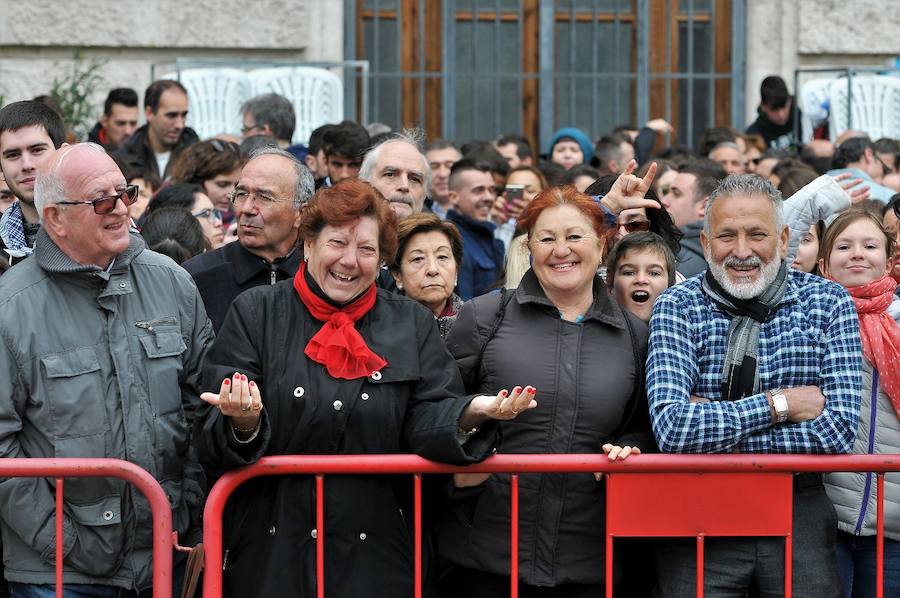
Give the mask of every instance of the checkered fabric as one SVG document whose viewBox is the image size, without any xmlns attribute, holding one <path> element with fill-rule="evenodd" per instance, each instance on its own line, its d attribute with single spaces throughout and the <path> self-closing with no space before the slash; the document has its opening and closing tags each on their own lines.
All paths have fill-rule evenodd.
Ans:
<svg viewBox="0 0 900 598">
<path fill-rule="evenodd" d="M 717 308 L 701 290 L 702 274 L 667 290 L 656 302 L 651 320 L 647 372 L 648 399 L 653 430 L 661 450 L 672 453 L 716 453 L 736 450 L 748 453 L 849 453 L 855 440 L 860 408 L 862 355 L 858 319 L 850 296 L 841 286 L 813 275 L 791 270 L 787 290 L 775 316 L 760 327 L 758 369 L 762 390 L 810 385 L 818 386 L 827 400 L 821 416 L 799 424 L 788 422 L 772 426 L 770 406 L 764 392 L 736 401 L 723 401 L 721 375 L 726 352 L 729 317 Z M 690 403 L 691 395 L 709 399 L 710 403 Z"/>
</svg>

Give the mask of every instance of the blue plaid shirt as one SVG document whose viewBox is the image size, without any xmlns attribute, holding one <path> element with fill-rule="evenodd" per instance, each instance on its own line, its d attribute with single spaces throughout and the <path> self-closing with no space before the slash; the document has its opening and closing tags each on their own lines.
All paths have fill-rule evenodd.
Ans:
<svg viewBox="0 0 900 598">
<path fill-rule="evenodd" d="M 764 392 L 736 401 L 723 401 L 721 378 L 730 319 L 700 289 L 703 273 L 665 291 L 656 302 L 651 320 L 647 369 L 648 400 L 653 430 L 661 450 L 670 453 L 717 453 L 735 449 L 748 453 L 849 453 L 856 436 L 860 407 L 862 352 L 857 314 L 847 291 L 837 284 L 809 274 L 790 270 L 788 287 L 775 316 L 759 328 L 758 374 L 762 390 L 810 385 L 818 386 L 826 400 L 823 413 L 812 421 L 772 425 L 770 406 Z M 710 403 L 690 403 L 691 394 L 708 399 Z"/>
</svg>

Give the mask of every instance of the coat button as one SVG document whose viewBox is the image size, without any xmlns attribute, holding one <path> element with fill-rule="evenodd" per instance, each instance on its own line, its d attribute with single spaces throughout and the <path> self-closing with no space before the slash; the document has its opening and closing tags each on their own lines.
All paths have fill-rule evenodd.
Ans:
<svg viewBox="0 0 900 598">
<path fill-rule="evenodd" d="M 343 405 L 341 401 L 339 400 L 335 400 L 333 404 L 333 406 L 334 410 L 339 411 L 342 409 Z"/>
<path fill-rule="evenodd" d="M 364 542 L 367 538 L 367 534 L 365 532 L 361 532 L 359 535 L 359 539 Z"/>
<path fill-rule="evenodd" d="M 119 282 L 119 287 L 123 289 L 127 288 L 127 283 L 123 282 L 121 282 L 120 284 Z"/>
<path fill-rule="evenodd" d="M 305 390 L 303 387 L 299 386 L 294 389 L 293 394 L 295 398 L 301 398 L 305 394 Z"/>
<path fill-rule="evenodd" d="M 310 536 L 314 539 L 318 538 L 317 537 L 317 531 L 316 529 L 312 529 L 310 533 Z"/>
<path fill-rule="evenodd" d="M 382 379 L 382 375 L 380 371 L 373 371 L 371 375 L 372 380 L 376 381 L 380 381 Z"/>
<path fill-rule="evenodd" d="M 105 521 L 109 521 L 113 519 L 114 515 L 113 511 L 109 510 L 103 512 L 102 516 Z"/>
<path fill-rule="evenodd" d="M 276 528 L 273 524 L 269 529 L 268 531 L 270 536 L 274 536 L 276 531 Z"/>
<path fill-rule="evenodd" d="M 365 401 L 369 399 L 369 394 L 367 393 L 362 393 L 361 395 L 361 399 Z"/>
</svg>

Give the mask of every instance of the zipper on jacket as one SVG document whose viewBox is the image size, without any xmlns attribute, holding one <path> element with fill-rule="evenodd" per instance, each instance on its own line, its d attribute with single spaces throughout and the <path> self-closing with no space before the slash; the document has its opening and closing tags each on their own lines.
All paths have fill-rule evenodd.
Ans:
<svg viewBox="0 0 900 598">
<path fill-rule="evenodd" d="M 270 285 L 272 285 L 276 284 L 277 280 L 277 274 L 275 269 L 271 269 L 270 272 Z"/>
<path fill-rule="evenodd" d="M 222 568 L 223 572 L 224 571 L 226 570 L 228 558 L 230 550 L 226 550 L 224 554 Z"/>
<path fill-rule="evenodd" d="M 155 325 L 168 324 L 173 325 L 177 323 L 176 318 L 169 316 L 145 321 L 136 321 L 135 326 L 139 328 L 144 329 L 152 333 Z"/>
<path fill-rule="evenodd" d="M 870 410 L 868 454 L 873 454 L 874 450 L 874 444 L 877 408 L 878 375 L 878 371 L 873 368 L 873 375 L 872 390 L 870 400 Z M 854 532 L 856 536 L 860 534 L 867 510 L 869 498 L 871 492 L 872 472 L 867 472 L 859 516 Z"/>
</svg>

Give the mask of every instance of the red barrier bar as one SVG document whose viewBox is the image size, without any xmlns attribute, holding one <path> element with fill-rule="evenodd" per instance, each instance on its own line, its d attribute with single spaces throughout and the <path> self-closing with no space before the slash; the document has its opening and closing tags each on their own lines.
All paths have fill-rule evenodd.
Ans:
<svg viewBox="0 0 900 598">
<path fill-rule="evenodd" d="M 219 480 L 208 496 L 204 513 L 205 564 L 204 583 L 204 598 L 220 598 L 222 590 L 222 514 L 228 498 L 234 490 L 248 479 L 263 476 L 287 475 L 424 474 L 485 473 L 601 473 L 610 474 L 639 473 L 775 473 L 857 471 L 900 472 L 900 455 L 843 455 L 837 456 L 767 455 L 638 455 L 625 460 L 611 462 L 600 454 L 535 455 L 525 454 L 496 455 L 479 464 L 457 466 L 435 463 L 414 455 L 370 455 L 305 455 L 264 457 L 256 464 L 229 472 Z M 323 541 L 323 522 L 319 522 L 318 540 Z M 317 544 L 317 558 L 323 561 Z"/>
<path fill-rule="evenodd" d="M 316 560 L 317 582 L 317 598 L 325 598 L 324 570 L 324 496 L 324 477 L 320 473 L 316 478 Z"/>
<path fill-rule="evenodd" d="M 792 547 L 792 531 L 785 536 L 785 578 L 784 582 L 785 592 L 785 597 L 790 598 L 792 591 L 792 556 L 793 552 Z"/>
<path fill-rule="evenodd" d="M 62 478 L 57 478 L 55 490 L 55 563 L 55 592 L 56 598 L 63 598 L 63 587 L 64 583 L 63 568 L 63 543 L 64 538 L 63 521 L 64 481 Z"/>
<path fill-rule="evenodd" d="M 519 512 L 519 476 L 516 474 L 511 474 L 511 553 L 510 572 L 511 598 L 518 598 L 518 563 L 519 541 L 518 534 Z"/>
<path fill-rule="evenodd" d="M 876 564 L 876 598 L 883 598 L 884 556 L 884 489 L 885 479 L 883 474 L 877 474 L 877 511 Z M 874 434 L 874 431 L 869 432 Z"/>
<path fill-rule="evenodd" d="M 696 542 L 696 594 L 697 598 L 703 598 L 704 592 L 704 536 L 702 533 L 697 535 Z"/>
<path fill-rule="evenodd" d="M 153 598 L 171 598 L 172 588 L 172 520 L 171 509 L 167 496 L 155 478 L 137 465 L 118 459 L 68 458 L 53 459 L 47 458 L 10 458 L 0 460 L 0 478 L 15 477 L 57 478 L 58 488 L 62 488 L 61 478 L 110 477 L 121 479 L 133 485 L 146 497 L 151 508 L 153 524 Z M 57 552 L 62 544 L 62 534 L 58 530 L 57 541 Z M 57 530 L 62 525 L 61 519 L 57 517 Z M 61 501 L 62 492 L 58 492 L 56 500 Z M 62 563 L 62 558 L 57 557 L 57 563 Z"/>
<path fill-rule="evenodd" d="M 421 487 L 422 477 L 420 473 L 414 476 L 414 580 L 414 594 L 415 598 L 422 598 L 422 576 L 421 515 Z"/>
</svg>

